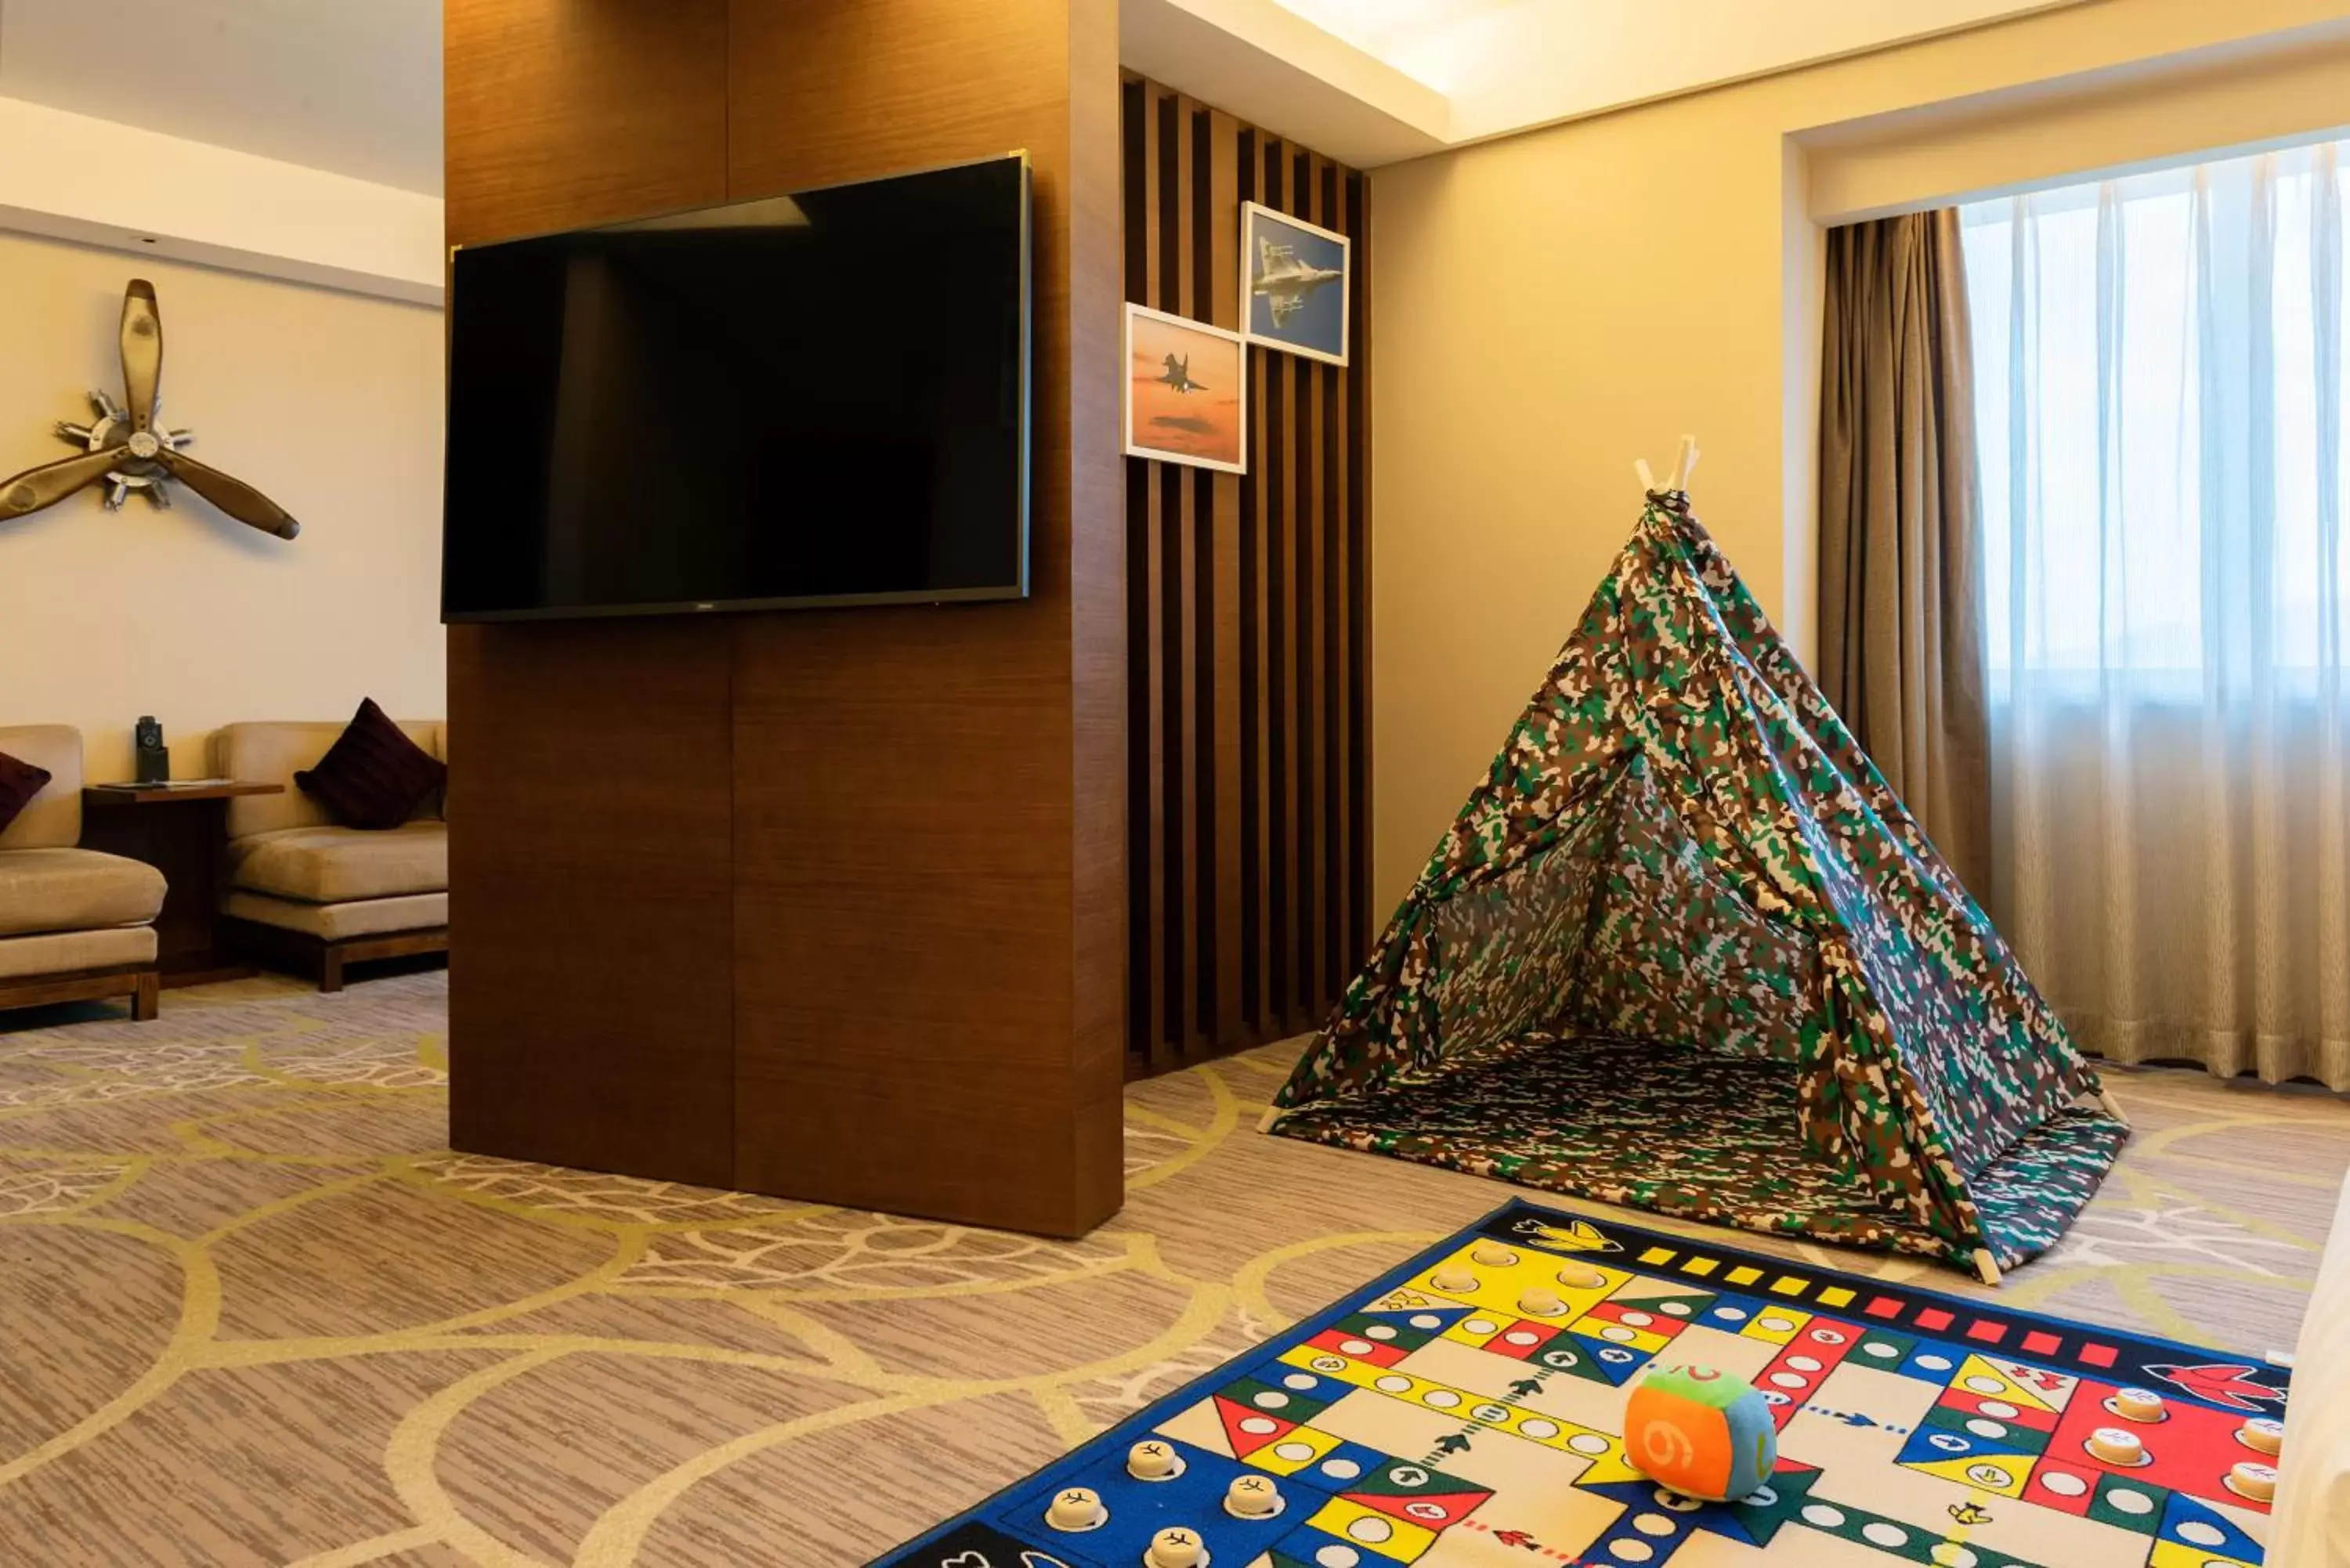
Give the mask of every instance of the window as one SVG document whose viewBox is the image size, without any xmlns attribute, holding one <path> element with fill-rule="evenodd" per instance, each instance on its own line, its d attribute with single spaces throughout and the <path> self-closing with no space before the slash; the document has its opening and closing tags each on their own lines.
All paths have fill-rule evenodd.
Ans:
<svg viewBox="0 0 2350 1568">
<path fill-rule="evenodd" d="M 1962 210 L 1974 350 L 1987 568 L 1988 638 L 1996 691 L 2020 672 L 2085 690 L 2081 677 L 2126 678 L 2143 698 L 2199 701 L 2207 680 L 2229 685 L 2272 677 L 2314 698 L 2316 670 L 2342 665 L 2344 450 L 2342 215 L 2346 171 L 2334 144 L 1970 204 Z"/>
<path fill-rule="evenodd" d="M 2350 719 L 2344 698 L 2344 305 L 2342 147 L 2325 144 L 1972 204 L 1962 211 L 1981 465 L 1991 752 L 1991 909 L 2033 975 L 2085 1046 L 2124 1061 L 2197 1058 L 2225 1075 L 2250 1069 L 2271 1080 L 2305 1075 L 2350 1089 Z"/>
</svg>

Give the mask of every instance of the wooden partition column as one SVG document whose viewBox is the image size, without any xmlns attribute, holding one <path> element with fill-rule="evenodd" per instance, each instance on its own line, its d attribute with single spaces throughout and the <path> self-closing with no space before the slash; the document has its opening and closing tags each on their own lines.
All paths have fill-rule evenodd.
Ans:
<svg viewBox="0 0 2350 1568">
<path fill-rule="evenodd" d="M 1115 7 L 1062 0 L 448 0 L 445 22 L 449 236 L 463 244 L 1026 151 L 1035 175 L 1032 598 L 1017 603 L 452 628 L 452 1140 L 463 1149 L 1054 1233 L 1082 1233 L 1118 1208 L 1125 956 L 1125 541 L 1118 466 L 1118 90 Z"/>
<path fill-rule="evenodd" d="M 1242 323 L 1241 202 L 1250 200 L 1349 236 L 1354 339 L 1347 368 L 1260 348 L 1250 348 L 1249 472 L 1243 476 L 1132 458 L 1127 459 L 1129 915 L 1128 1075 L 1142 1075 L 1317 1027 L 1365 956 L 1376 912 L 1369 907 L 1369 600 L 1366 182 L 1359 172 L 1157 84 L 1128 76 L 1124 89 L 1125 282 L 1128 300 L 1236 330 Z"/>
</svg>

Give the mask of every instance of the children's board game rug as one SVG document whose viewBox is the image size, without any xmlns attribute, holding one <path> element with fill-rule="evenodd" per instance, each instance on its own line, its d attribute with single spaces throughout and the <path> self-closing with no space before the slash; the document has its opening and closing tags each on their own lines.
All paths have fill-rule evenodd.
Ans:
<svg viewBox="0 0 2350 1568">
<path fill-rule="evenodd" d="M 2284 1371 L 2223 1355 L 1513 1202 L 1349 1297 L 1178 1391 L 963 1515 L 878 1560 L 892 1568 L 1549 1568 L 1560 1565 L 2029 1568 L 2221 1568 L 2262 1563 L 2287 1383 Z M 1779 1427 L 1776 1468 L 1761 1489 L 1728 1503 L 1698 1502 L 1646 1480 L 1622 1433 L 1627 1395 L 1650 1366 L 1700 1365 L 1751 1379 Z"/>
</svg>

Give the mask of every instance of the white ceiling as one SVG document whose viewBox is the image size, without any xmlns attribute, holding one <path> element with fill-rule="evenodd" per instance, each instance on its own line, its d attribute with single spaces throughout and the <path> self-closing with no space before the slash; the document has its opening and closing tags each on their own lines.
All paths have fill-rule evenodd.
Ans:
<svg viewBox="0 0 2350 1568">
<path fill-rule="evenodd" d="M 1970 28 L 2089 0 L 1121 0 L 1123 64 L 1360 168 Z"/>
<path fill-rule="evenodd" d="M 442 184 L 441 0 L 0 0 L 0 95 L 407 190 L 439 194 Z"/>
<path fill-rule="evenodd" d="M 1530 0 L 1278 0 L 1283 6 L 1365 52 L 1412 72 L 1402 62 L 1411 57 L 1413 44 L 1427 36 L 1467 24 L 1485 15 L 1526 3 Z"/>
</svg>

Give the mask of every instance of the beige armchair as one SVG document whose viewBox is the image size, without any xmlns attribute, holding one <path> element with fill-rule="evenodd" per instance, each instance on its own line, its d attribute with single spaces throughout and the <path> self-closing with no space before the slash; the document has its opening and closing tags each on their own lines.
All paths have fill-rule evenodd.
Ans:
<svg viewBox="0 0 2350 1568">
<path fill-rule="evenodd" d="M 65 725 L 0 726 L 0 752 L 48 771 L 53 777 L 0 835 L 0 1008 L 126 997 L 140 1022 L 156 1017 L 159 993 L 158 943 L 153 925 L 167 891 L 162 873 L 141 862 L 78 847 L 82 828 L 83 750 L 79 731 Z"/>
<path fill-rule="evenodd" d="M 283 783 L 286 794 L 233 798 L 227 805 L 223 908 L 225 940 L 257 955 L 315 966 L 322 991 L 341 991 L 345 963 L 447 950 L 447 833 L 443 801 L 436 794 L 399 828 L 377 831 L 338 826 L 321 805 L 294 784 L 293 774 L 315 766 L 345 729 L 340 722 L 250 722 L 232 724 L 213 736 L 211 772 L 240 781 Z M 418 745 L 446 761 L 445 724 L 404 720 L 400 726 Z"/>
</svg>

